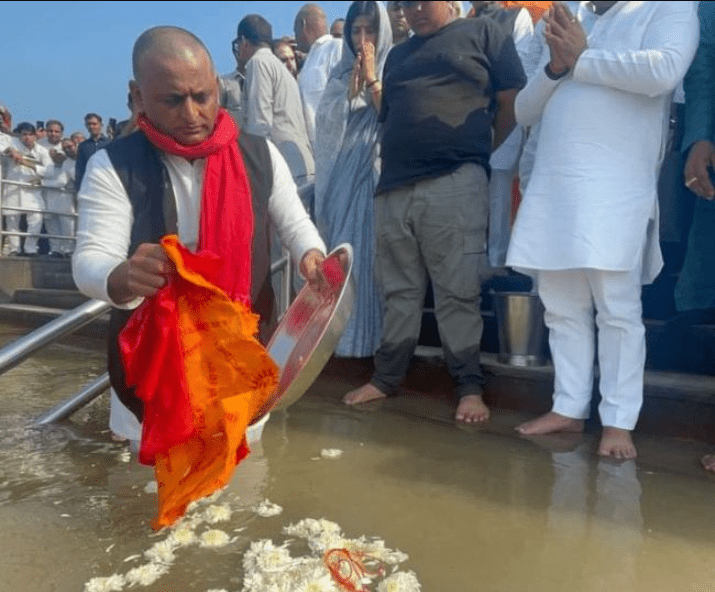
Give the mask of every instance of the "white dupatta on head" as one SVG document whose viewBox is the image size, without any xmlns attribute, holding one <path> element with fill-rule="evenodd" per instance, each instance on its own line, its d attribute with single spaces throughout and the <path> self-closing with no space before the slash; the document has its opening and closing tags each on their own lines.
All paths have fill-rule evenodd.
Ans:
<svg viewBox="0 0 715 592">
<path fill-rule="evenodd" d="M 355 54 L 348 43 L 350 31 L 345 29 L 343 39 L 343 47 L 341 60 L 332 70 L 325 90 L 316 114 L 316 142 L 314 147 L 316 170 L 316 211 L 323 205 L 318 202 L 324 199 L 333 170 L 344 141 L 349 142 L 357 136 L 364 137 L 366 131 L 365 127 L 374 127 L 375 143 L 377 139 L 377 113 L 371 103 L 369 92 L 366 88 L 352 100 L 348 99 L 351 74 L 355 58 Z M 388 16 L 382 2 L 376 1 L 379 22 L 375 53 L 375 72 L 378 79 L 382 80 L 382 72 L 388 54 L 392 46 L 392 34 Z M 365 110 L 361 117 L 358 112 Z M 374 145 L 365 148 L 374 149 Z"/>
<path fill-rule="evenodd" d="M 375 234 L 374 213 L 374 193 L 379 174 L 378 156 L 378 114 L 372 103 L 368 89 L 349 102 L 348 91 L 355 55 L 346 40 L 350 33 L 345 30 L 342 59 L 332 71 L 316 116 L 316 141 L 314 150 L 316 167 L 315 200 L 315 216 L 318 229 L 330 249 L 346 241 L 353 246 L 353 273 L 356 289 L 356 299 L 352 315 L 336 349 L 336 356 L 364 357 L 373 355 L 379 344 L 382 325 L 382 306 L 379 291 L 374 283 L 373 268 Z M 376 2 L 379 23 L 376 47 L 376 75 L 381 80 L 385 60 L 392 46 L 392 35 L 387 13 L 381 2 Z"/>
</svg>

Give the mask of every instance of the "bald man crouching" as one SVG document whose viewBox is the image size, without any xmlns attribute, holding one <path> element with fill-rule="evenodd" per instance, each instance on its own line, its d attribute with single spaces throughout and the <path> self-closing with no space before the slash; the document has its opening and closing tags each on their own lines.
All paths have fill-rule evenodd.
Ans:
<svg viewBox="0 0 715 592">
<path fill-rule="evenodd" d="M 141 434 L 142 402 L 126 384 L 118 346 L 118 336 L 136 306 L 164 286 L 173 268 L 158 240 L 166 234 L 177 234 L 181 243 L 191 250 L 207 250 L 222 258 L 222 288 L 232 299 L 249 302 L 261 318 L 259 339 L 265 344 L 276 321 L 275 301 L 270 279 L 269 224 L 273 224 L 295 261 L 299 261 L 301 274 L 311 283 L 321 283 L 325 246 L 300 202 L 289 169 L 277 149 L 265 139 L 238 132 L 230 115 L 219 107 L 217 75 L 206 46 L 190 32 L 176 27 L 155 27 L 144 32 L 135 43 L 132 56 L 133 76 L 129 89 L 138 114 L 137 131 L 108 145 L 91 157 L 78 196 L 79 221 L 72 271 L 77 285 L 85 295 L 112 303 L 109 343 L 109 369 L 112 387 L 110 426 L 115 435 L 138 441 Z"/>
</svg>

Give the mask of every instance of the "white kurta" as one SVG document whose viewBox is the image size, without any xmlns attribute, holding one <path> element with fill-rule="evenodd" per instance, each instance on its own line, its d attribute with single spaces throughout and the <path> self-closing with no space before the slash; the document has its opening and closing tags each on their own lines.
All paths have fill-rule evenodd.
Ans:
<svg viewBox="0 0 715 592">
<path fill-rule="evenodd" d="M 111 301 L 107 292 L 107 279 L 116 266 L 127 259 L 133 221 L 131 203 L 106 151 L 102 149 L 90 158 L 78 197 L 78 209 L 79 213 L 76 250 L 73 256 L 73 275 L 78 288 L 88 296 L 106 301 L 120 308 L 133 308 L 142 303 L 140 297 L 122 307 Z M 273 169 L 273 189 L 268 205 L 270 219 L 283 243 L 290 251 L 294 261 L 299 261 L 306 252 L 314 247 L 326 253 L 326 247 L 299 200 L 296 188 L 286 163 L 274 145 L 268 142 Z M 162 157 L 167 168 L 176 200 L 179 240 L 188 247 L 194 249 L 198 239 L 199 214 L 205 159 L 199 159 L 191 163 L 183 158 L 162 153 Z M 110 427 L 114 433 L 131 440 L 140 440 L 141 426 L 134 415 L 123 405 L 112 390 L 110 421 Z"/>
<path fill-rule="evenodd" d="M 113 303 L 107 294 L 107 279 L 116 266 L 126 260 L 131 239 L 132 213 L 131 204 L 124 188 L 111 163 L 105 150 L 100 150 L 90 158 L 86 174 L 77 197 L 79 213 L 76 250 L 73 257 L 73 275 L 78 288 L 88 296 Z M 268 203 L 270 220 L 278 232 L 281 241 L 290 251 L 294 261 L 299 261 L 309 249 L 316 248 L 325 252 L 325 246 L 298 198 L 296 188 L 286 163 L 274 145 L 268 142 L 273 168 L 273 190 Z M 205 159 L 198 159 L 192 163 L 182 158 L 162 153 L 175 194 L 177 209 L 178 233 L 180 241 L 189 248 L 194 248 L 198 240 L 199 211 Z M 135 308 L 139 302 L 135 302 L 125 308 Z"/>
<path fill-rule="evenodd" d="M 58 212 L 69 214 L 74 213 L 74 195 L 67 190 L 74 190 L 73 176 L 68 176 L 69 167 L 68 160 L 74 168 L 74 162 L 67 157 L 61 165 L 54 164 L 53 159 L 53 166 L 48 168 L 47 173 L 43 179 L 44 195 L 47 210 L 51 212 Z M 46 232 L 51 235 L 60 235 L 70 237 L 74 235 L 74 219 L 70 216 L 64 216 L 53 213 L 47 213 L 44 220 Z M 51 253 L 70 254 L 73 249 L 73 241 L 52 238 L 49 240 Z M 46 146 L 51 155 L 52 149 L 64 155 L 61 144 L 52 145 L 48 142 Z"/>
<path fill-rule="evenodd" d="M 0 153 L 4 153 L 12 144 L 13 139 L 10 135 L 0 132 Z"/>
<path fill-rule="evenodd" d="M 10 208 L 26 208 L 40 211 L 26 212 L 27 233 L 34 236 L 29 236 L 25 238 L 23 249 L 26 254 L 35 254 L 37 250 L 37 240 L 42 228 L 43 214 L 45 203 L 41 189 L 35 188 L 8 185 L 3 196 L 3 206 Z M 33 149 L 29 149 L 17 138 L 13 138 L 10 147 L 21 154 L 35 160 L 35 169 L 11 161 L 7 175 L 8 180 L 30 183 L 36 183 L 50 171 L 54 166 L 47 150 L 35 142 Z M 12 232 L 19 232 L 19 222 L 23 212 L 8 210 L 3 211 L 6 218 L 6 230 Z M 10 252 L 20 253 L 20 236 L 10 235 L 8 239 Z"/>
<path fill-rule="evenodd" d="M 49 174 L 53 169 L 54 165 L 47 150 L 36 142 L 33 148 L 29 149 L 17 138 L 12 138 L 10 147 L 23 155 L 33 159 L 36 163 L 35 169 L 11 161 L 7 175 L 8 180 L 30 183 L 38 180 Z M 14 186 L 8 186 L 5 191 L 5 205 L 15 207 L 44 209 L 45 205 L 42 196 L 42 189 Z M 22 215 L 18 211 L 17 215 Z"/>
<path fill-rule="evenodd" d="M 611 271 L 629 271 L 642 264 L 644 284 L 653 280 L 662 266 L 657 235 L 657 179 L 671 94 L 686 72 L 697 47 L 699 29 L 695 2 L 619 2 L 595 21 L 588 37 L 588 45 L 570 75 L 558 81 L 551 81 L 542 70 L 550 58 L 546 51 L 535 76 L 517 97 L 515 108 L 518 122 L 526 127 L 541 122 L 533 173 L 518 213 L 507 257 L 507 265 L 526 270 L 557 270 L 587 268 Z M 576 15 L 580 22 L 587 20 L 588 2 L 582 2 Z"/>
</svg>

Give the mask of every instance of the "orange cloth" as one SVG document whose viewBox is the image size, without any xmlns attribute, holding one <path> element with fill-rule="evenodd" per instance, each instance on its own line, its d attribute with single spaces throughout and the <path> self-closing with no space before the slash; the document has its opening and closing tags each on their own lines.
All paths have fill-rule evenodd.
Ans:
<svg viewBox="0 0 715 592">
<path fill-rule="evenodd" d="M 137 386 L 137 395 L 146 402 L 140 458 L 154 460 L 159 502 L 158 516 L 152 524 L 155 529 L 170 525 L 183 515 L 188 503 L 206 496 L 227 485 L 235 467 L 249 452 L 245 436 L 246 428 L 277 386 L 279 369 L 256 339 L 259 318 L 244 304 L 232 300 L 213 283 L 221 272 L 221 260 L 208 252 L 190 253 L 180 243 L 175 235 L 163 237 L 161 243 L 178 271 L 166 286 L 142 305 L 147 311 L 136 311 L 119 337 L 128 383 Z M 165 411 L 177 405 L 178 426 L 185 432 L 175 434 Z M 167 346 L 161 342 L 168 335 L 178 341 L 178 347 Z M 184 387 L 186 393 L 166 392 L 165 383 L 173 389 Z M 163 353 L 164 361 L 154 359 Z M 191 420 L 186 421 L 187 409 Z"/>
<path fill-rule="evenodd" d="M 506 8 L 526 8 L 530 15 L 534 24 L 538 22 L 546 11 L 551 5 L 553 1 L 526 1 L 504 0 L 500 3 Z"/>
</svg>

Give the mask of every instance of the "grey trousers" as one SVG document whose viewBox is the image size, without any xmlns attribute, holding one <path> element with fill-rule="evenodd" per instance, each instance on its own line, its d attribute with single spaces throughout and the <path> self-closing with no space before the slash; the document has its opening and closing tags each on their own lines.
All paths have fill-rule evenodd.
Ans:
<svg viewBox="0 0 715 592">
<path fill-rule="evenodd" d="M 376 278 L 383 295 L 384 321 L 381 344 L 375 355 L 375 370 L 371 383 L 387 394 L 394 394 L 405 375 L 419 336 L 428 275 L 432 282 L 435 300 L 435 312 L 446 361 L 450 372 L 457 384 L 456 395 L 481 394 L 483 381 L 479 355 L 483 324 L 479 309 L 481 278 L 487 273 L 486 240 L 488 212 L 488 182 L 485 169 L 469 162 L 450 174 L 378 195 L 376 199 Z"/>
</svg>

